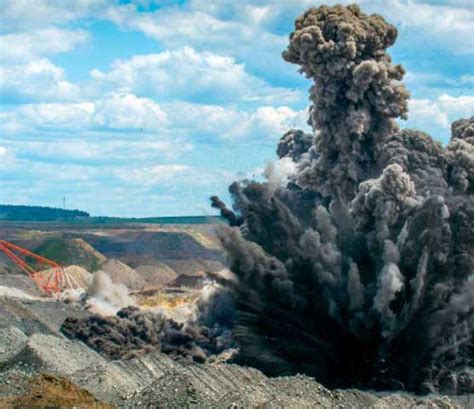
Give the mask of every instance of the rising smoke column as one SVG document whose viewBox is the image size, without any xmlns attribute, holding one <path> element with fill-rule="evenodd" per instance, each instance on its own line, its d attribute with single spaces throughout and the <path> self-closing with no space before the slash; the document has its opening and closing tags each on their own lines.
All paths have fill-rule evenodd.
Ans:
<svg viewBox="0 0 474 409">
<path fill-rule="evenodd" d="M 293 159 L 298 170 L 285 187 L 251 181 L 235 182 L 230 187 L 235 214 L 216 197 L 212 203 L 228 214 L 232 226 L 218 231 L 234 276 L 232 280 L 220 280 L 233 299 L 238 313 L 234 334 L 240 345 L 239 362 L 255 366 L 272 375 L 306 373 L 329 386 L 391 388 L 424 391 L 462 392 L 473 389 L 474 255 L 474 118 L 456 121 L 453 125 L 451 142 L 444 148 L 423 132 L 397 129 L 395 118 L 406 118 L 408 93 L 401 82 L 405 70 L 399 65 L 394 65 L 386 50 L 395 42 L 398 30 L 378 15 L 364 15 L 357 5 L 311 8 L 297 19 L 283 59 L 300 66 L 300 71 L 315 82 L 310 90 L 310 123 L 315 131 L 312 137 L 296 130 L 284 135 L 278 147 L 278 157 Z"/>
</svg>

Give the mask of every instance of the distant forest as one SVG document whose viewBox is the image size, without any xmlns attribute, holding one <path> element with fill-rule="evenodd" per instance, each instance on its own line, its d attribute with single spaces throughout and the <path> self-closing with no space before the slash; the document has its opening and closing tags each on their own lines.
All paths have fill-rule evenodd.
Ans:
<svg viewBox="0 0 474 409">
<path fill-rule="evenodd" d="M 25 222 L 70 222 L 84 224 L 94 224 L 101 225 L 105 224 L 112 225 L 124 223 L 170 224 L 202 224 L 227 223 L 227 221 L 220 216 L 188 216 L 166 217 L 125 218 L 121 217 L 109 217 L 103 216 L 91 217 L 88 212 L 77 210 L 67 210 L 56 208 L 37 206 L 7 205 L 0 204 L 0 221 Z"/>
<path fill-rule="evenodd" d="M 6 205 L 0 205 L 0 220 L 13 221 L 71 221 L 90 217 L 89 213 L 78 210 L 68 210 L 57 208 L 55 208 L 36 206 Z"/>
</svg>

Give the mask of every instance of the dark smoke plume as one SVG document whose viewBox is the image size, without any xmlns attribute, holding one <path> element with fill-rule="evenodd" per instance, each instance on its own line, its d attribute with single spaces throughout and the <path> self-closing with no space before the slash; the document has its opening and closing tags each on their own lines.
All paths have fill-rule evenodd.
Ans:
<svg viewBox="0 0 474 409">
<path fill-rule="evenodd" d="M 230 225 L 244 224 L 239 228 L 222 228 L 219 233 L 235 277 L 223 283 L 235 302 L 238 316 L 233 333 L 240 345 L 239 362 L 257 367 L 272 375 L 307 373 L 326 385 L 335 387 L 402 388 L 420 392 L 429 391 L 458 392 L 473 391 L 474 253 L 474 118 L 453 122 L 451 141 L 445 148 L 422 132 L 398 129 L 394 119 L 406 117 L 409 94 L 401 82 L 405 69 L 393 63 L 386 50 L 396 41 L 397 29 L 378 15 L 364 15 L 357 5 L 311 8 L 297 19 L 283 59 L 300 66 L 300 71 L 315 82 L 310 90 L 310 123 L 315 131 L 313 137 L 294 130 L 283 137 L 277 151 L 280 158 L 292 158 L 298 170 L 286 187 L 248 181 L 232 184 L 229 189 L 234 201 Z M 218 199 L 213 198 L 214 207 L 227 209 Z"/>
<path fill-rule="evenodd" d="M 211 206 L 216 209 L 220 210 L 221 216 L 225 218 L 229 223 L 230 226 L 239 226 L 241 225 L 243 221 L 241 217 L 237 216 L 234 212 L 226 207 L 225 203 L 216 196 L 212 196 L 210 200 L 211 200 Z"/>
</svg>

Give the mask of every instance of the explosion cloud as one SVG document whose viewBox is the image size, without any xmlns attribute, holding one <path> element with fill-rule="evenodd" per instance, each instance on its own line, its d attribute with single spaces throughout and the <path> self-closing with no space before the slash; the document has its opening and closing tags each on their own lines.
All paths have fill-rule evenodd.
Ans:
<svg viewBox="0 0 474 409">
<path fill-rule="evenodd" d="M 292 130 L 281 139 L 277 151 L 279 158 L 291 158 L 297 170 L 285 186 L 247 181 L 230 185 L 235 213 L 214 196 L 212 202 L 234 227 L 222 228 L 219 233 L 234 275 L 232 280 L 221 280 L 234 301 L 238 315 L 233 332 L 240 346 L 238 362 L 258 367 L 270 375 L 306 373 L 330 387 L 402 388 L 419 392 L 433 391 L 454 392 L 473 391 L 474 255 L 474 118 L 453 122 L 451 140 L 445 148 L 423 132 L 398 129 L 395 118 L 406 118 L 409 94 L 401 82 L 405 69 L 392 63 L 386 49 L 395 43 L 398 30 L 378 15 L 364 15 L 357 5 L 311 8 L 297 19 L 283 59 L 299 66 L 301 72 L 314 81 L 310 91 L 310 123 L 315 135 Z"/>
</svg>

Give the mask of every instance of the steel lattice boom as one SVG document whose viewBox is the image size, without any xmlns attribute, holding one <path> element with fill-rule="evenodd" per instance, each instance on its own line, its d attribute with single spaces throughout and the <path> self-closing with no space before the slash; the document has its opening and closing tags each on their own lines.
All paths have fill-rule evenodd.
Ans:
<svg viewBox="0 0 474 409">
<path fill-rule="evenodd" d="M 56 295 L 67 289 L 77 289 L 79 286 L 73 277 L 69 276 L 65 271 L 62 266 L 54 261 L 48 259 L 7 241 L 0 240 L 0 251 L 2 252 L 19 267 L 30 276 L 39 288 L 51 296 Z M 43 271 L 38 271 L 27 263 L 26 257 L 33 259 L 39 264 L 49 267 Z"/>
</svg>

